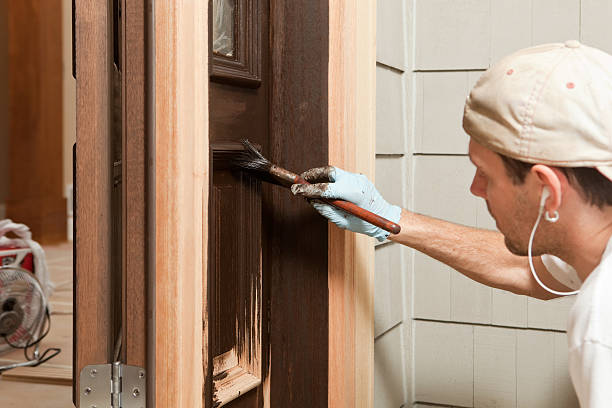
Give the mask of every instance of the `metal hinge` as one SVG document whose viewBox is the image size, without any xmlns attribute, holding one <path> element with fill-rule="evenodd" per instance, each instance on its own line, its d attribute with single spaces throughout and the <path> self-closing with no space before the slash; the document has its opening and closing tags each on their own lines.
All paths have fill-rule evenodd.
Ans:
<svg viewBox="0 0 612 408">
<path fill-rule="evenodd" d="M 110 364 L 94 365 L 90 365 L 83 368 L 80 374 L 80 396 L 79 400 L 81 408 L 146 408 L 146 374 L 144 369 L 139 367 L 125 365 L 118 362 Z"/>
</svg>

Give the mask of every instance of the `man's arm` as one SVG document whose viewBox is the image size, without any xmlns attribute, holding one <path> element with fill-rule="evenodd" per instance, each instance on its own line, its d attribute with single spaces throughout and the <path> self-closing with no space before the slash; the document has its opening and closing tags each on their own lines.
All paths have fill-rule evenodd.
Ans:
<svg viewBox="0 0 612 408">
<path fill-rule="evenodd" d="M 390 235 L 387 239 L 406 245 L 442 262 L 470 278 L 486 285 L 519 294 L 546 300 L 559 297 L 541 288 L 532 276 L 528 262 L 528 258 L 514 255 L 505 247 L 503 235 L 498 232 L 464 226 L 418 214 L 403 209 L 400 220 L 401 232 L 396 235 Z M 541 281 L 550 288 L 560 291 L 567 291 L 571 290 L 554 279 L 543 264 L 540 257 L 533 257 L 534 266 Z"/>
</svg>

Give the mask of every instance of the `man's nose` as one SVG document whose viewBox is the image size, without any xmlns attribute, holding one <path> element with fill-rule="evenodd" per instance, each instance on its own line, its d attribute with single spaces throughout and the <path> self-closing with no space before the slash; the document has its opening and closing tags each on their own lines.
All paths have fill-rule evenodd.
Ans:
<svg viewBox="0 0 612 408">
<path fill-rule="evenodd" d="M 471 193 L 476 196 L 481 198 L 486 199 L 486 190 L 485 185 L 481 177 L 479 177 L 475 175 L 471 184 L 470 189 Z"/>
</svg>

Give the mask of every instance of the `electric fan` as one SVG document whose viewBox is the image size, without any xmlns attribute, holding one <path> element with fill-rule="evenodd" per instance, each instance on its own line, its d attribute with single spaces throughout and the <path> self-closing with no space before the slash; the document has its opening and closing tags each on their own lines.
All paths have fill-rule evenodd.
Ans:
<svg viewBox="0 0 612 408">
<path fill-rule="evenodd" d="M 0 267 L 0 352 L 9 348 L 23 349 L 26 360 L 25 362 L 12 364 L 0 367 L 0 372 L 16 367 L 27 366 L 36 366 L 59 354 L 60 350 L 56 348 L 47 349 L 41 356 L 39 352 L 39 343 L 47 335 L 50 325 L 49 311 L 45 297 L 40 284 L 35 276 L 27 270 L 16 266 Z M 35 346 L 33 356 L 27 351 Z"/>
</svg>

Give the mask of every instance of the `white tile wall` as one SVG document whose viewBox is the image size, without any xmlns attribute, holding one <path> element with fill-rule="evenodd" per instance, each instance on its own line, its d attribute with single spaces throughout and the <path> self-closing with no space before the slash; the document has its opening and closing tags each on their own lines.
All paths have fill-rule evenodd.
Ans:
<svg viewBox="0 0 612 408">
<path fill-rule="evenodd" d="M 404 6 L 406 2 L 401 0 L 383 0 L 377 2 L 377 61 L 403 71 L 406 65 L 405 57 L 406 47 L 404 35 L 405 25 L 405 15 Z"/>
<path fill-rule="evenodd" d="M 401 340 L 401 327 L 395 327 L 394 329 L 386 333 L 375 342 L 374 353 L 374 398 L 375 396 L 374 405 L 377 408 L 398 408 L 405 402 L 404 393 L 405 384 L 401 354 L 402 347 Z"/>
<path fill-rule="evenodd" d="M 451 317 L 451 282 L 450 275 L 455 272 L 450 268 L 443 264 L 421 253 L 415 253 L 414 258 L 414 289 L 412 293 L 414 305 L 413 316 L 417 318 L 440 320 L 444 320 L 449 321 Z"/>
<path fill-rule="evenodd" d="M 568 356 L 567 335 L 564 333 L 553 333 L 554 341 L 554 406 L 558 408 L 578 408 L 579 404 L 570 379 L 568 375 Z"/>
<path fill-rule="evenodd" d="M 503 0 L 491 0 L 491 62 L 494 63 L 503 57 L 519 49 L 527 47 L 531 45 L 532 30 L 531 17 L 531 6 L 532 0 L 515 0 L 511 1 Z"/>
<path fill-rule="evenodd" d="M 401 257 L 402 249 L 399 244 L 385 244 L 377 247 L 375 251 L 375 331 L 375 337 L 379 336 L 402 321 L 403 315 L 401 306 L 403 301 L 402 274 L 404 270 Z"/>
<path fill-rule="evenodd" d="M 588 45 L 601 49 L 608 53 L 612 53 L 612 26 L 610 23 L 612 20 L 612 2 L 609 0 L 581 0 L 581 41 Z"/>
<path fill-rule="evenodd" d="M 527 327 L 528 317 L 528 298 L 525 296 L 521 296 L 505 291 L 497 289 L 492 289 L 491 323 L 495 325 L 517 327 Z"/>
<path fill-rule="evenodd" d="M 451 273 L 451 320 L 461 322 L 491 324 L 491 288 L 474 281 L 453 270 Z"/>
<path fill-rule="evenodd" d="M 416 70 L 442 70 L 487 68 L 489 64 L 490 22 L 489 0 L 416 0 L 416 31 L 415 46 Z"/>
<path fill-rule="evenodd" d="M 405 207 L 404 197 L 404 193 L 406 189 L 405 183 L 406 175 L 403 169 L 403 161 L 402 157 L 377 157 L 375 165 L 376 177 L 375 186 L 387 202 Z"/>
<path fill-rule="evenodd" d="M 554 333 L 533 331 L 519 330 L 517 336 L 517 406 L 524 407 L 554 408 L 554 402 L 553 398 L 554 388 Z"/>
<path fill-rule="evenodd" d="M 532 328 L 552 329 L 565 331 L 567 328 L 567 319 L 570 310 L 575 301 L 575 296 L 569 296 L 545 301 L 532 298 L 528 298 L 528 326 Z"/>
<path fill-rule="evenodd" d="M 474 331 L 474 407 L 516 407 L 516 348 L 517 342 L 516 331 L 500 328 L 475 326 Z"/>
<path fill-rule="evenodd" d="M 532 42 L 534 45 L 553 42 L 563 42 L 567 40 L 580 38 L 580 0 L 532 0 Z"/>
<path fill-rule="evenodd" d="M 415 343 L 415 399 L 420 402 L 428 402 L 469 407 L 473 405 L 474 345 L 474 330 L 472 326 L 455 324 L 417 321 L 415 325 L 414 339 Z"/>
<path fill-rule="evenodd" d="M 421 153 L 452 153 L 467 154 L 468 137 L 462 128 L 462 119 L 464 103 L 469 91 L 469 77 L 467 72 L 461 71 L 459 72 L 429 72 L 416 74 L 416 96 L 417 100 L 416 113 L 415 151 Z"/>
<path fill-rule="evenodd" d="M 377 94 L 376 127 L 377 134 L 376 143 L 376 152 L 380 154 L 397 154 L 405 152 L 405 135 L 404 122 L 405 108 L 403 102 L 403 73 L 393 70 L 384 66 L 378 65 L 376 69 L 377 75 Z"/>
<path fill-rule="evenodd" d="M 478 199 L 470 193 L 469 188 L 475 171 L 467 156 L 418 156 L 414 158 L 415 168 L 415 179 L 413 188 L 414 202 L 414 211 L 465 225 L 476 225 L 478 210 Z"/>
</svg>

